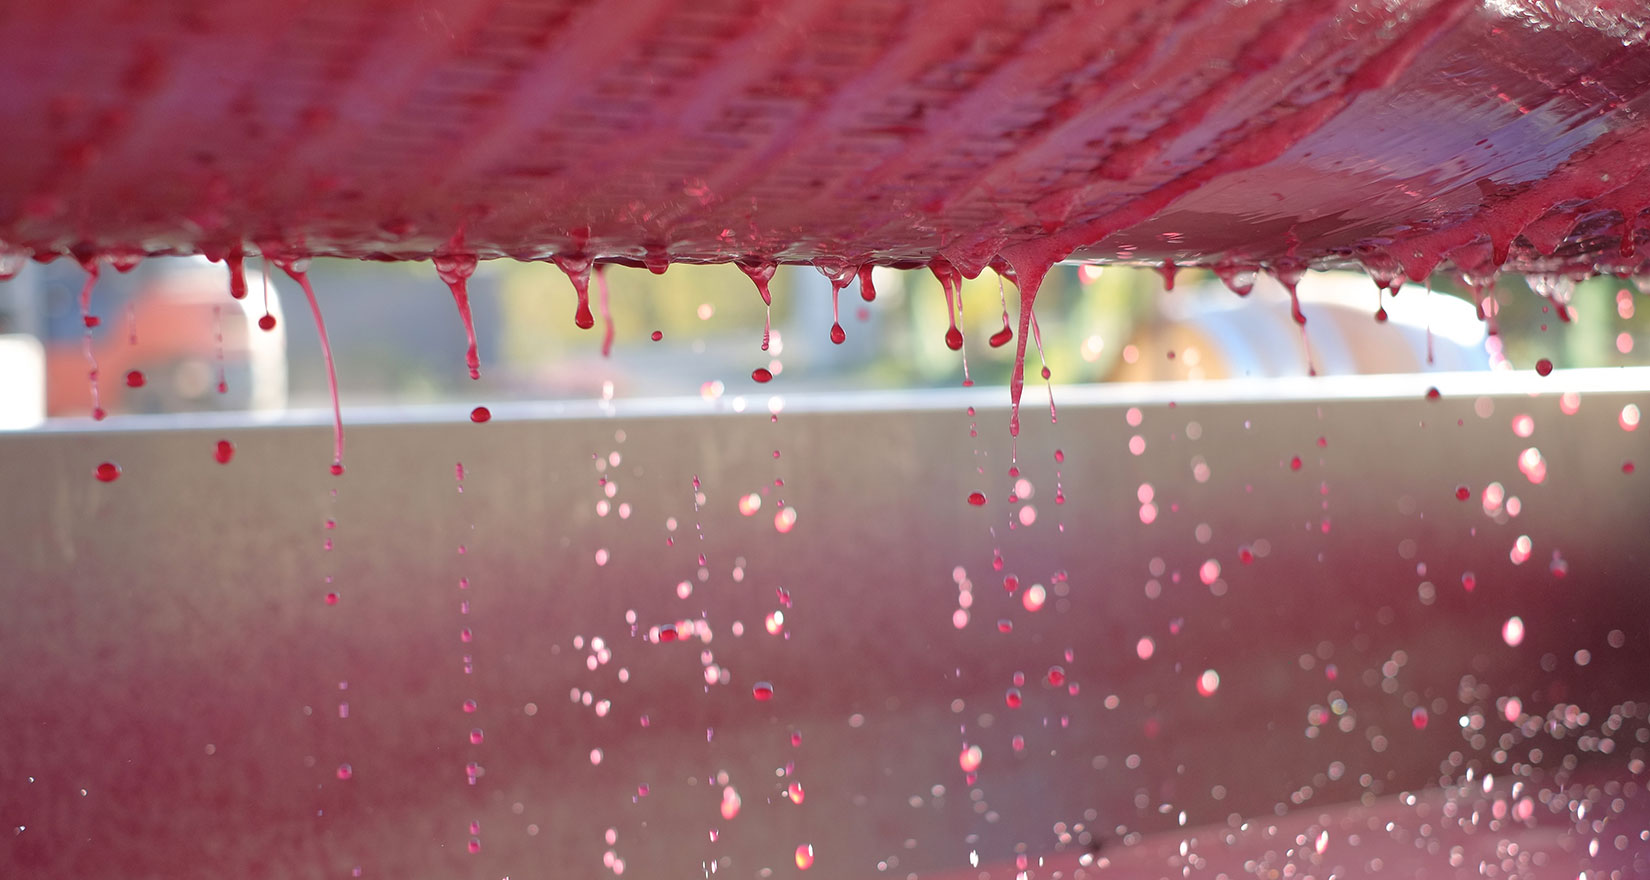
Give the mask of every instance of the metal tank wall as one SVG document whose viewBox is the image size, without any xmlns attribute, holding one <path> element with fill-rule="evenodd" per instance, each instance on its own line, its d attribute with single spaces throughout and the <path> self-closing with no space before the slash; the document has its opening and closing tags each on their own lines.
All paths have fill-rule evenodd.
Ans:
<svg viewBox="0 0 1650 880">
<path fill-rule="evenodd" d="M 1038 425 L 1030 391 L 1018 454 L 1025 496 L 1012 506 L 1001 391 L 785 398 L 776 422 L 765 395 L 734 405 L 632 402 L 499 409 L 484 426 L 425 410 L 352 417 L 346 476 L 327 475 L 329 441 L 321 424 L 252 427 L 227 417 L 129 418 L 104 430 L 0 435 L 0 670 L 1 874 L 7 877 L 607 877 L 934 877 L 1231 876 L 1289 868 L 1297 876 L 1510 876 L 1643 876 L 1650 651 L 1642 481 L 1643 429 L 1624 431 L 1624 406 L 1650 404 L 1650 379 L 1638 371 L 1574 371 L 1535 387 L 1526 376 L 1437 376 L 1442 398 L 1428 401 L 1416 378 L 1350 380 L 1327 398 L 1320 383 L 1278 382 L 1265 397 L 1240 384 L 1061 390 L 1058 426 Z M 113 484 L 94 481 L 91 466 L 108 458 L 124 468 Z M 231 435 L 238 446 L 230 464 L 214 462 L 214 442 Z M 1534 420 L 1528 439 L 1509 427 L 1522 414 Z"/>
</svg>

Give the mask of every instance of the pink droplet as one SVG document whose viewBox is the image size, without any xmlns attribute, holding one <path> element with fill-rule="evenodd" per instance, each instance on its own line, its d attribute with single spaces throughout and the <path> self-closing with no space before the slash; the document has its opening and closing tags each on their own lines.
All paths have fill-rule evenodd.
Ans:
<svg viewBox="0 0 1650 880">
<path fill-rule="evenodd" d="M 985 505 L 987 500 L 985 495 L 980 492 L 972 492 L 967 497 L 967 501 L 970 505 L 977 506 L 981 506 Z"/>
<path fill-rule="evenodd" d="M 753 687 L 752 693 L 755 699 L 760 702 L 766 702 L 771 700 L 774 695 L 774 689 L 772 683 L 765 681 L 759 681 Z"/>
<path fill-rule="evenodd" d="M 232 442 L 225 439 L 217 441 L 214 451 L 214 457 L 217 462 L 221 464 L 229 464 L 235 453 L 235 447 Z"/>
<path fill-rule="evenodd" d="M 484 423 L 490 420 L 492 414 L 486 406 L 478 406 L 473 408 L 470 414 L 471 421 L 475 423 Z"/>
<path fill-rule="evenodd" d="M 352 778 L 353 772 L 351 765 L 347 763 L 344 763 L 339 765 L 336 771 L 336 775 L 339 780 L 348 780 Z"/>
<path fill-rule="evenodd" d="M 1066 680 L 1066 674 L 1064 669 L 1059 666 L 1052 666 L 1048 671 L 1046 675 L 1046 679 L 1049 685 L 1058 687 L 1064 684 Z"/>
<path fill-rule="evenodd" d="M 109 483 L 114 481 L 120 477 L 122 473 L 120 466 L 111 462 L 103 462 L 96 466 L 95 471 L 96 479 L 102 482 Z"/>
</svg>

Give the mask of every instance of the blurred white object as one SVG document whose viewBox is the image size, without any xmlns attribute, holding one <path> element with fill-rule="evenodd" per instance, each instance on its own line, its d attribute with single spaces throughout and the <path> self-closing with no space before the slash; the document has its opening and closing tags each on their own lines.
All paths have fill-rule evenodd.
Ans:
<svg viewBox="0 0 1650 880">
<path fill-rule="evenodd" d="M 39 425 L 45 418 L 45 352 L 38 339 L 28 334 L 0 335 L 0 376 L 6 376 L 6 381 L 0 384 L 0 430 L 24 429 Z"/>
</svg>

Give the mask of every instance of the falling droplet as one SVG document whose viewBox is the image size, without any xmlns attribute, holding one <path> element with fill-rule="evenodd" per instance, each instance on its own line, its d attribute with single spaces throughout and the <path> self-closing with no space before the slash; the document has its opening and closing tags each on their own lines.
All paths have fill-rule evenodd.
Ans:
<svg viewBox="0 0 1650 880">
<path fill-rule="evenodd" d="M 322 350 L 334 416 L 334 460 L 329 471 L 335 476 L 341 476 L 343 472 L 344 435 L 335 365 L 323 317 L 316 297 L 307 275 L 308 259 L 283 256 L 272 258 L 277 265 L 299 284 L 305 294 L 315 322 Z M 270 254 L 266 247 L 265 254 Z"/>
<path fill-rule="evenodd" d="M 987 500 L 984 494 L 978 491 L 970 493 L 967 497 L 967 501 L 970 505 L 977 506 L 981 506 L 985 505 Z"/>
<path fill-rule="evenodd" d="M 94 254 L 79 256 L 79 261 L 86 274 L 79 296 L 80 313 L 84 327 L 83 350 L 88 367 L 88 378 L 92 403 L 92 419 L 100 421 L 106 416 L 100 400 L 99 368 L 93 345 L 93 330 L 100 322 L 90 311 L 91 294 L 99 275 L 98 257 Z"/>
<path fill-rule="evenodd" d="M 813 848 L 810 844 L 801 844 L 796 848 L 794 860 L 796 865 L 799 870 L 807 870 L 813 866 L 815 860 Z"/>
<path fill-rule="evenodd" d="M 956 287 L 960 279 L 960 273 L 946 260 L 939 258 L 930 263 L 929 268 L 941 284 L 947 310 L 948 326 L 945 336 L 945 342 L 948 348 L 954 351 L 961 351 L 963 344 L 963 335 L 957 323 L 957 299 L 961 292 Z"/>
<path fill-rule="evenodd" d="M 663 335 L 662 331 L 658 330 L 654 330 L 650 335 L 652 340 L 656 342 L 663 340 Z"/>
<path fill-rule="evenodd" d="M 340 780 L 350 780 L 353 776 L 353 770 L 350 764 L 344 763 L 339 765 L 336 771 L 336 777 Z"/>
<path fill-rule="evenodd" d="M 247 295 L 247 289 L 244 266 L 244 251 L 240 242 L 236 242 L 225 255 L 225 263 L 228 274 L 230 296 L 237 300 L 243 300 Z"/>
<path fill-rule="evenodd" d="M 1542 358 L 1537 361 L 1535 368 L 1536 372 L 1541 376 L 1545 377 L 1551 374 L 1554 367 L 1552 361 L 1546 358 Z"/>
<path fill-rule="evenodd" d="M 644 253 L 643 264 L 653 275 L 664 275 L 670 266 L 670 258 L 668 250 L 665 246 L 656 244 L 647 247 Z"/>
<path fill-rule="evenodd" d="M 845 341 L 845 333 L 840 324 L 839 313 L 839 294 L 855 277 L 854 269 L 843 260 L 832 258 L 821 258 L 814 261 L 815 268 L 831 283 L 831 294 L 833 323 L 829 333 L 832 343 L 840 345 Z"/>
<path fill-rule="evenodd" d="M 214 459 L 221 464 L 228 464 L 232 459 L 236 450 L 235 445 L 230 441 L 226 439 L 222 439 L 216 442 L 214 450 Z"/>
<path fill-rule="evenodd" d="M 777 264 L 771 260 L 742 260 L 735 263 L 754 283 L 765 307 L 764 329 L 760 348 L 766 352 L 769 348 L 771 332 L 771 308 L 772 298 L 768 285 L 777 270 Z"/>
<path fill-rule="evenodd" d="M 553 261 L 567 276 L 575 289 L 577 300 L 575 315 L 575 325 L 580 329 L 591 329 L 595 322 L 589 306 L 589 283 L 593 262 L 591 257 L 584 255 L 576 256 L 554 256 Z"/>
<path fill-rule="evenodd" d="M 142 388 L 146 383 L 146 378 L 144 373 L 140 370 L 133 369 L 126 374 L 126 383 L 128 387 L 135 388 Z"/>
<path fill-rule="evenodd" d="M 598 307 L 603 324 L 603 335 L 601 347 L 601 353 L 604 358 L 610 356 L 615 333 L 614 323 L 610 307 L 609 287 L 605 274 L 606 265 L 597 265 L 594 270 L 598 291 Z M 663 269 L 659 269 L 655 274 L 663 274 Z"/>
<path fill-rule="evenodd" d="M 876 292 L 873 281 L 873 272 L 874 268 L 870 263 L 860 267 L 858 271 L 858 278 L 860 285 L 860 291 L 863 301 L 872 303 L 876 298 Z"/>
<path fill-rule="evenodd" d="M 487 422 L 491 419 L 492 415 L 489 408 L 485 406 L 475 406 L 470 413 L 470 420 L 475 423 L 483 423 Z"/>
<path fill-rule="evenodd" d="M 1214 267 L 1214 272 L 1231 291 L 1241 297 L 1249 295 L 1253 288 L 1256 279 L 1257 267 L 1250 264 L 1242 264 L 1230 262 L 1221 262 Z"/>
<path fill-rule="evenodd" d="M 102 482 L 107 483 L 113 482 L 121 476 L 122 471 L 119 465 L 111 462 L 103 462 L 96 466 L 95 473 L 96 479 Z"/>
<path fill-rule="evenodd" d="M 772 683 L 765 681 L 759 681 L 753 687 L 752 693 L 755 700 L 759 702 L 768 702 L 774 697 L 774 689 Z"/>
<path fill-rule="evenodd" d="M 766 383 L 772 380 L 773 374 L 766 368 L 759 367 L 753 370 L 750 377 L 757 383 Z"/>
<path fill-rule="evenodd" d="M 1010 325 L 1009 317 L 1006 305 L 1006 295 L 1004 278 L 999 271 L 998 279 L 1002 324 L 1002 328 L 988 338 L 989 345 L 994 348 L 999 348 L 1013 340 L 1013 331 Z"/>
<path fill-rule="evenodd" d="M 477 258 L 471 254 L 447 254 L 434 257 L 433 262 L 439 277 L 448 285 L 461 319 L 467 338 L 466 363 L 471 379 L 479 379 L 479 362 L 476 338 L 467 291 L 467 281 L 477 267 Z"/>
<path fill-rule="evenodd" d="M 1042 281 L 1053 263 L 1048 254 L 1022 251 L 1009 260 L 1015 271 L 1015 283 L 1019 286 L 1021 303 L 1015 362 L 1010 382 L 1011 414 L 1009 428 L 1011 437 L 1018 437 L 1020 427 L 1019 408 L 1023 390 L 1026 346 L 1031 324 L 1035 300 Z"/>
</svg>

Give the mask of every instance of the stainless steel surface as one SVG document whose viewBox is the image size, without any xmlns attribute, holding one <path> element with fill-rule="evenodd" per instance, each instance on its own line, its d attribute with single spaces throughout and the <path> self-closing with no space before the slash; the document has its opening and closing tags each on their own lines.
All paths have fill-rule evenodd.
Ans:
<svg viewBox="0 0 1650 880">
<path fill-rule="evenodd" d="M 1481 855 L 1508 838 L 1553 855 L 1521 876 L 1575 876 L 1583 867 L 1645 873 L 1643 739 L 1650 689 L 1644 474 L 1623 474 L 1623 459 L 1650 464 L 1643 433 L 1617 424 L 1623 405 L 1650 406 L 1642 376 L 1598 371 L 1572 416 L 1561 412 L 1562 377 L 1453 377 L 1435 403 L 1386 381 L 1351 397 L 1287 400 L 1145 402 L 1135 429 L 1120 391 L 1066 393 L 1056 427 L 1035 426 L 1031 393 L 1019 454 L 1037 521 L 1009 529 L 1009 451 L 997 392 L 981 398 L 977 439 L 956 398 L 788 401 L 775 423 L 762 396 L 741 413 L 687 415 L 619 401 L 612 414 L 449 423 L 354 424 L 346 477 L 328 477 L 326 430 L 197 417 L 194 429 L 0 434 L 0 670 L 0 876 L 32 877 L 482 877 L 610 877 L 609 850 L 639 877 L 797 876 L 795 848 L 813 846 L 811 877 L 1015 876 L 1022 851 L 1034 876 L 1074 876 L 1090 835 L 1122 876 L 1181 876 L 1183 829 L 1260 818 L 1216 854 L 1202 831 L 1203 877 L 1289 861 L 1311 876 L 1479 876 L 1479 863 L 1451 864 L 1457 838 Z M 1472 793 L 1485 772 L 1532 795 L 1572 777 L 1594 785 L 1593 816 L 1551 811 L 1495 828 L 1444 823 L 1441 791 L 1407 805 L 1400 793 L 1443 786 Z M 1261 833 L 1267 826 L 1337 829 L 1327 852 Z M 703 619 L 711 641 L 649 642 L 653 626 Z M 1494 480 L 1521 501 L 1516 518 L 1486 516 L 1480 493 Z M 1533 485 L 1516 464 L 1530 445 L 1545 457 L 1545 481 Z M 975 786 L 958 765 L 965 743 L 984 750 Z M 743 801 L 735 819 L 722 818 L 722 772 Z M 970 620 L 958 630 L 959 566 L 971 587 Z M 1516 648 L 1503 641 L 1502 623 L 1517 614 L 1528 630 Z M 1004 704 L 1015 671 L 1025 672 L 1024 706 Z M 1506 697 L 1523 701 L 1526 731 L 1503 718 Z M 779 499 L 798 514 L 788 535 L 774 527 Z M 1156 521 L 1141 522 L 1141 484 L 1151 484 Z M 228 466 L 211 457 L 220 436 L 239 446 Z M 104 459 L 124 468 L 111 485 L 91 478 Z M 1508 558 L 1520 534 L 1534 541 L 1527 563 Z M 784 610 L 784 635 L 768 635 L 763 617 Z M 1509 429 L 1518 413 L 1535 419 L 1529 440 Z M 727 670 L 729 683 L 706 686 L 705 663 Z M 1032 583 L 1048 590 L 1040 611 L 1023 602 Z M 1212 696 L 1196 687 L 1205 669 L 1220 674 Z M 739 497 L 762 495 L 756 515 L 740 515 Z M 1330 713 L 1315 738 L 1305 734 L 1314 710 Z M 752 699 L 756 681 L 774 684 L 771 703 Z M 791 780 L 805 787 L 800 805 L 781 795 Z M 1566 730 L 1564 705 L 1590 714 Z M 1070 689 L 1044 683 L 1058 664 Z M 611 659 L 590 661 L 597 636 Z"/>
</svg>

